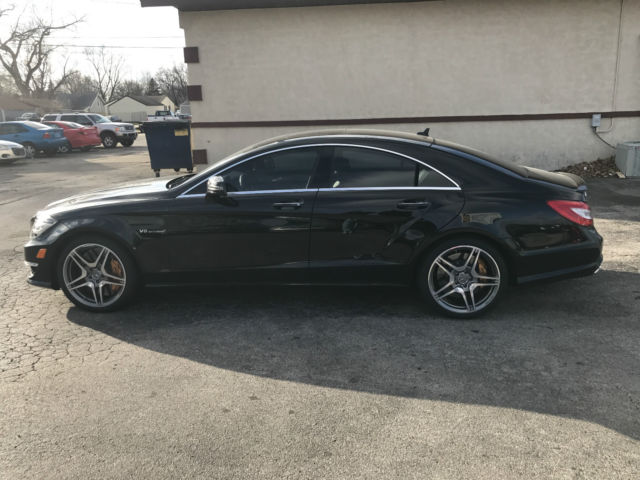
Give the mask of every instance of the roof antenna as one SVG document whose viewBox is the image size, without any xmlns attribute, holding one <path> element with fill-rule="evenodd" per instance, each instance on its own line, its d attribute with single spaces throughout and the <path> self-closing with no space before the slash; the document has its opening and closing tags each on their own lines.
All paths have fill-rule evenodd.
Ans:
<svg viewBox="0 0 640 480">
<path fill-rule="evenodd" d="M 418 135 L 426 136 L 430 136 L 429 135 L 430 128 L 425 128 L 425 130 L 421 132 L 417 132 Z"/>
</svg>

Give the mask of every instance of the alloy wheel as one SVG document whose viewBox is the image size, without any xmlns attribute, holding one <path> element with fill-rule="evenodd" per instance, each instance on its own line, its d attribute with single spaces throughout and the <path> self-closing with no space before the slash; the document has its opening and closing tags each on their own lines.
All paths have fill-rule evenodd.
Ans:
<svg viewBox="0 0 640 480">
<path fill-rule="evenodd" d="M 438 255 L 432 263 L 428 272 L 428 287 L 433 300 L 444 309 L 453 313 L 464 314 L 478 312 L 489 306 L 499 292 L 501 281 L 501 274 L 497 263 L 490 253 L 481 248 L 471 245 L 463 245 L 450 248 Z"/>
<path fill-rule="evenodd" d="M 123 262 L 114 251 L 102 245 L 94 243 L 87 243 L 76 247 L 68 253 L 63 263 L 62 272 L 63 279 L 66 289 L 78 302 L 89 307 L 105 308 L 111 305 L 119 299 L 125 290 L 127 279 Z"/>
</svg>

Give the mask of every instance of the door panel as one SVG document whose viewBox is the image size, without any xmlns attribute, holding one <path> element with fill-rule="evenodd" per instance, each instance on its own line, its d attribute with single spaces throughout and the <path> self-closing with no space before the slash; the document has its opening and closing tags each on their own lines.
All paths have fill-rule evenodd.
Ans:
<svg viewBox="0 0 640 480">
<path fill-rule="evenodd" d="M 313 281 L 356 283 L 405 283 L 410 272 L 410 265 L 421 245 L 461 211 L 464 201 L 458 186 L 444 175 L 428 166 L 402 154 L 376 147 L 339 145 L 335 147 L 316 201 L 311 228 L 310 255 L 310 274 Z"/>
<path fill-rule="evenodd" d="M 312 210 L 317 190 L 308 190 L 300 192 L 229 194 L 227 200 L 210 200 L 200 196 L 186 197 L 175 201 L 166 218 L 166 233 L 162 242 L 165 275 L 159 275 L 168 281 L 225 283 L 234 282 L 293 282 L 304 281 L 308 263 L 309 230 Z"/>
<path fill-rule="evenodd" d="M 311 278 L 315 281 L 337 283 L 405 283 L 410 270 L 410 263 L 420 246 L 459 213 L 464 202 L 460 191 L 432 190 L 377 190 L 347 191 L 322 189 L 317 197 L 311 228 L 310 258 Z"/>
</svg>

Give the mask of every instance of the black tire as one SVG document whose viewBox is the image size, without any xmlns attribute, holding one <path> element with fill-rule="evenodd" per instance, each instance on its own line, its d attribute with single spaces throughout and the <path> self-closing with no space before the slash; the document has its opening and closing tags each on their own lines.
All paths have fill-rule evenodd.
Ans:
<svg viewBox="0 0 640 480">
<path fill-rule="evenodd" d="M 129 139 L 125 140 L 120 141 L 123 147 L 131 147 L 134 141 Z"/>
<path fill-rule="evenodd" d="M 450 317 L 462 319 L 474 318 L 487 312 L 496 305 L 507 287 L 509 282 L 507 265 L 501 253 L 491 244 L 478 238 L 462 236 L 447 240 L 435 246 L 425 257 L 419 267 L 417 282 L 421 295 L 431 308 Z"/>
<path fill-rule="evenodd" d="M 140 278 L 137 267 L 130 253 L 116 242 L 99 235 L 83 235 L 72 239 L 65 245 L 58 258 L 56 266 L 56 271 L 58 282 L 66 297 L 79 308 L 94 312 L 106 312 L 120 309 L 128 304 L 135 296 L 139 288 Z"/>
<path fill-rule="evenodd" d="M 35 145 L 29 142 L 26 142 L 22 145 L 25 149 L 26 154 L 27 158 L 34 158 L 37 152 Z"/>
<path fill-rule="evenodd" d="M 68 142 L 67 142 L 59 147 L 58 146 L 57 153 L 63 154 L 70 153 L 72 150 L 71 144 Z"/>
<path fill-rule="evenodd" d="M 106 148 L 115 148 L 117 144 L 117 140 L 115 135 L 111 132 L 105 132 L 101 135 L 102 143 L 105 149 Z"/>
</svg>

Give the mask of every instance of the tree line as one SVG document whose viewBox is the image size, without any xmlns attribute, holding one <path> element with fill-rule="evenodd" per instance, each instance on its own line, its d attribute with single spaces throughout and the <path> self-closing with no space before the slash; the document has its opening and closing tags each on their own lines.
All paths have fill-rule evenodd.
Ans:
<svg viewBox="0 0 640 480">
<path fill-rule="evenodd" d="M 171 67 L 162 67 L 152 74 L 146 74 L 137 79 L 127 79 L 123 77 L 124 58 L 114 54 L 105 48 L 87 48 L 83 52 L 90 68 L 87 74 L 69 67 L 67 60 L 54 71 L 52 67 L 54 52 L 62 47 L 51 44 L 48 40 L 51 34 L 57 31 L 68 29 L 81 22 L 82 18 L 60 23 L 46 20 L 35 14 L 28 18 L 24 13 L 7 28 L 3 28 L 0 34 L 0 94 L 17 94 L 28 97 L 55 99 L 68 101 L 98 93 L 107 104 L 126 95 L 167 95 L 177 106 L 186 101 L 186 71 L 183 65 L 175 65 Z M 5 20 L 14 7 L 0 7 L 0 21 Z"/>
</svg>

